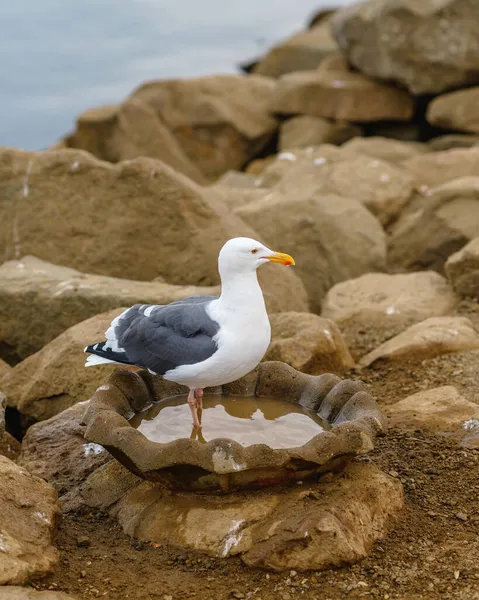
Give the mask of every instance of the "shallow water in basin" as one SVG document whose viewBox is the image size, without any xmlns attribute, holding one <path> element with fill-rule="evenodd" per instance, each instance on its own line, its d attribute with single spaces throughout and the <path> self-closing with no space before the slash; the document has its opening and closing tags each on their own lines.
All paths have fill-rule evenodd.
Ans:
<svg viewBox="0 0 479 600">
<path fill-rule="evenodd" d="M 190 410 L 185 396 L 172 398 L 158 403 L 146 411 L 135 416 L 130 422 L 150 440 L 162 443 L 170 442 L 180 438 L 192 438 L 207 442 L 217 438 L 230 438 L 244 446 L 256 444 L 266 444 L 273 448 L 288 448 L 301 446 L 323 431 L 329 428 L 328 424 L 314 413 L 298 405 L 276 398 L 209 395 L 203 397 L 203 410 L 201 415 L 202 429 L 200 434 L 194 430 Z"/>
</svg>

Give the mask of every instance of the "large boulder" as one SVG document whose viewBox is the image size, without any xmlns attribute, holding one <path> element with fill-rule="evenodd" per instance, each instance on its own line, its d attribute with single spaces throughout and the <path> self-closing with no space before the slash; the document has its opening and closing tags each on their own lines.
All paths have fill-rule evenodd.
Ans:
<svg viewBox="0 0 479 600">
<path fill-rule="evenodd" d="M 198 167 L 189 159 L 171 132 L 149 105 L 138 99 L 131 99 L 119 105 L 108 105 L 90 109 L 81 114 L 77 119 L 75 131 L 65 139 L 65 146 L 85 150 L 91 153 L 100 159 L 112 162 L 134 159 L 140 156 L 146 156 L 159 159 L 197 182 L 204 183 L 205 179 Z"/>
<path fill-rule="evenodd" d="M 230 212 L 222 200 L 220 191 L 201 187 L 158 160 L 142 158 L 113 165 L 99 160 L 83 151 L 29 152 L 4 148 L 0 153 L 0 207 L 3 217 L 0 227 L 0 253 L 8 260 L 31 254 L 45 260 L 93 273 L 143 280 L 150 280 L 160 275 L 173 284 L 215 285 L 219 282 L 217 263 L 219 249 L 227 239 L 241 235 L 257 238 L 259 234 Z M 292 270 L 278 269 L 276 264 L 261 268 L 260 279 L 267 294 L 273 294 L 289 305 L 288 310 L 307 310 L 301 283 Z M 294 248 L 274 248 L 293 254 Z"/>
<path fill-rule="evenodd" d="M 435 98 L 430 104 L 427 111 L 427 119 L 430 124 L 442 128 L 474 133 L 479 133 L 479 87 L 469 89 L 456 91 Z"/>
<path fill-rule="evenodd" d="M 105 332 L 113 318 L 124 310 L 120 308 L 91 318 L 68 329 L 38 352 L 30 356 L 15 367 L 2 379 L 1 386 L 7 398 L 8 405 L 37 420 L 45 420 L 63 411 L 77 402 L 87 400 L 91 395 L 103 382 L 116 365 L 105 365 L 85 368 L 86 355 L 83 351 L 86 345 L 103 340 Z"/>
<path fill-rule="evenodd" d="M 406 160 L 402 163 L 402 167 L 410 172 L 420 186 L 424 186 L 424 189 L 433 188 L 458 178 L 478 176 L 479 168 L 479 147 L 474 146 L 469 148 L 455 148 L 440 152 L 433 152 L 418 154 Z"/>
<path fill-rule="evenodd" d="M 327 373 L 341 374 L 354 367 L 354 362 L 348 349 L 336 324 L 329 320 L 310 313 L 284 313 L 271 316 L 272 341 L 264 360 L 285 362 L 300 372 L 316 375 Z"/>
<path fill-rule="evenodd" d="M 157 282 L 135 281 L 105 276 L 82 273 L 78 270 L 49 263 L 32 256 L 26 256 L 18 260 L 9 261 L 0 266 L 0 345 L 5 345 L 17 356 L 22 359 L 40 349 L 68 328 L 95 315 L 119 307 L 142 303 L 167 304 L 193 295 L 217 295 L 220 287 L 181 286 Z M 276 308 L 270 304 L 270 311 Z M 274 296 L 267 300 L 274 300 Z"/>
<path fill-rule="evenodd" d="M 451 281 L 454 288 L 460 295 L 464 296 L 479 297 L 479 237 L 476 237 L 459 251 L 450 256 L 445 265 L 445 270 L 448 277 Z"/>
<path fill-rule="evenodd" d="M 442 271 L 449 256 L 461 248 L 472 239 L 479 235 L 479 177 L 463 177 L 429 190 L 426 195 L 414 198 L 411 206 L 391 228 L 391 234 L 388 244 L 388 258 L 391 267 L 412 270 L 432 269 Z"/>
<path fill-rule="evenodd" d="M 299 274 L 308 292 L 313 312 L 319 312 L 323 298 L 329 288 L 337 282 L 356 277 L 366 272 L 385 270 L 385 237 L 379 222 L 356 200 L 331 194 L 326 194 L 319 190 L 311 192 L 299 189 L 289 195 L 275 192 L 259 202 L 252 203 L 239 208 L 237 212 L 249 223 L 254 224 L 270 245 L 293 248 Z"/>
<path fill-rule="evenodd" d="M 209 179 L 215 179 L 228 169 L 239 169 L 256 155 L 273 137 L 277 128 L 277 122 L 268 112 L 275 83 L 272 79 L 256 75 L 245 76 L 237 75 L 217 75 L 192 79 L 155 81 L 145 83 L 132 93 L 130 99 L 139 100 L 151 108 L 159 120 L 164 123 L 177 141 L 186 156 Z"/>
<path fill-rule="evenodd" d="M 470 320 L 463 317 L 433 317 L 412 326 L 400 334 L 384 343 L 359 361 L 360 367 L 367 367 L 378 361 L 418 361 L 444 354 L 479 348 L 479 335 L 475 330 Z"/>
<path fill-rule="evenodd" d="M 53 488 L 40 479 L 31 475 L 24 469 L 18 466 L 7 458 L 0 456 L 0 547 L 1 554 L 0 567 L 0 585 L 20 585 L 26 583 L 31 579 L 49 575 L 59 562 L 59 554 L 53 544 L 57 526 L 60 518 L 60 508 L 56 493 Z M 0 590 L 0 597 L 4 598 Z"/>
<path fill-rule="evenodd" d="M 299 33 L 276 45 L 261 59 L 254 65 L 253 73 L 271 77 L 278 77 L 286 73 L 316 69 L 324 59 L 338 52 L 338 46 L 331 34 L 328 21 L 326 20 L 306 31 Z"/>
<path fill-rule="evenodd" d="M 306 115 L 301 115 L 284 121 L 280 128 L 279 146 L 279 150 L 287 150 L 291 148 L 302 148 L 312 146 L 317 146 L 323 144 L 333 144 L 340 145 L 353 137 L 361 135 L 361 129 L 358 125 L 350 123 L 346 121 L 335 121 L 328 119 Z"/>
<path fill-rule="evenodd" d="M 291 73 L 280 77 L 272 98 L 272 109 L 275 113 L 308 115 L 333 119 L 366 122 L 389 120 L 407 121 L 412 117 L 414 110 L 414 102 L 407 92 L 372 80 L 360 74 L 349 71 L 344 61 L 333 57 L 316 70 Z"/>
<path fill-rule="evenodd" d="M 445 90 L 479 82 L 479 33 L 476 3 L 469 0 L 429 0 L 425 1 L 397 0 L 374 0 L 339 10 L 332 18 L 332 31 L 341 49 L 351 64 L 367 75 L 380 79 L 397 81 L 415 94 L 439 93 Z"/>
</svg>

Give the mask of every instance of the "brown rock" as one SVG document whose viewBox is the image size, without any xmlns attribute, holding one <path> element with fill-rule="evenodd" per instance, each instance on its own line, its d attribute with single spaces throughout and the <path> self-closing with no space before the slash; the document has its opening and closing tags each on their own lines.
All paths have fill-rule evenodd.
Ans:
<svg viewBox="0 0 479 600">
<path fill-rule="evenodd" d="M 274 193 L 260 201 L 239 208 L 237 212 L 247 222 L 255 225 L 270 245 L 276 246 L 280 243 L 285 247 L 295 248 L 296 269 L 308 291 L 312 309 L 316 312 L 320 310 L 321 302 L 328 289 L 337 282 L 354 277 L 366 272 L 384 269 L 384 234 L 377 220 L 356 200 L 339 196 L 325 194 L 320 190 L 310 193 L 306 187 L 305 193 L 301 189 L 301 179 L 297 179 L 299 189 L 288 194 Z"/>
<path fill-rule="evenodd" d="M 70 268 L 52 264 L 32 256 L 26 256 L 17 261 L 9 261 L 0 266 L 0 343 L 7 345 L 16 356 L 24 358 L 40 349 L 71 326 L 97 314 L 123 306 L 128 306 L 138 303 L 167 304 L 193 295 L 217 295 L 220 287 L 178 286 L 164 283 L 135 281 L 85 273 Z"/>
<path fill-rule="evenodd" d="M 479 133 L 479 87 L 476 87 L 445 94 L 434 99 L 428 107 L 426 118 L 430 124 L 447 129 L 455 130 L 474 133 Z"/>
<path fill-rule="evenodd" d="M 0 226 L 0 251 L 6 259 L 17 259 L 29 253 L 45 260 L 93 273 L 145 280 L 161 276 L 171 283 L 210 285 L 219 283 L 217 260 L 219 250 L 227 239 L 241 235 L 257 238 L 257 233 L 232 214 L 221 200 L 220 192 L 198 186 L 159 161 L 143 158 L 112 165 L 98 160 L 82 151 L 33 152 L 5 149 L 0 152 L 0 208 L 4 217 Z M 304 289 L 292 270 L 273 268 L 278 265 L 268 265 L 261 270 L 260 277 L 265 295 L 286 303 L 288 310 L 306 310 Z M 294 254 L 294 248 L 283 248 L 277 249 Z"/>
<path fill-rule="evenodd" d="M 90 479 L 88 499 L 96 498 L 104 511 L 113 500 L 117 503 L 109 508 L 128 534 L 143 540 L 163 542 L 221 557 L 241 554 L 244 561 L 249 565 L 275 570 L 318 570 L 355 562 L 368 555 L 374 541 L 383 537 L 403 506 L 403 494 L 400 482 L 383 473 L 371 464 L 351 464 L 344 472 L 323 483 L 306 485 L 300 488 L 276 488 L 265 491 L 249 491 L 246 497 L 235 493 L 224 496 L 206 496 L 191 494 L 182 498 L 181 508 L 174 496 L 168 495 L 153 483 L 139 482 L 126 492 L 117 483 L 118 477 L 110 467 L 103 469 L 102 479 L 93 474 Z M 120 489 L 118 494 L 107 493 L 116 487 Z M 180 518 L 181 511 L 181 526 L 176 525 Z"/>
<path fill-rule="evenodd" d="M 361 135 L 361 128 L 357 125 L 342 121 L 332 121 L 321 117 L 317 117 L 306 115 L 302 115 L 284 121 L 280 128 L 279 150 L 287 150 L 291 148 L 300 148 L 325 144 L 330 144 L 341 145 L 352 137 Z"/>
<path fill-rule="evenodd" d="M 377 273 L 366 274 L 356 279 L 337 284 L 327 294 L 323 303 L 322 316 L 340 323 L 349 319 L 361 320 L 366 317 L 373 317 L 378 321 L 399 319 L 404 322 L 415 323 L 422 321 L 430 317 L 445 315 L 453 309 L 458 300 L 444 278 L 435 272 L 420 272 L 418 273 L 389 275 Z"/>
<path fill-rule="evenodd" d="M 56 592 L 48 590 L 46 591 L 35 591 L 35 589 L 16 586 L 5 586 L 1 588 L 2 600 L 75 600 L 75 598 L 62 592 Z"/>
<path fill-rule="evenodd" d="M 342 150 L 351 151 L 356 154 L 365 155 L 391 163 L 399 165 L 405 160 L 429 150 L 427 145 L 416 142 L 411 142 L 382 137 L 355 137 L 342 145 Z"/>
<path fill-rule="evenodd" d="M 21 453 L 17 461 L 19 465 L 25 468 L 33 475 L 43 479 L 54 486 L 61 497 L 68 492 L 78 493 L 78 488 L 93 471 L 112 459 L 111 455 L 101 446 L 91 443 L 87 443 L 84 438 L 84 428 L 80 423 L 86 408 L 86 402 L 81 402 L 47 420 L 35 424 L 29 428 L 22 442 Z"/>
<path fill-rule="evenodd" d="M 358 73 L 350 72 L 345 63 L 334 58 L 334 63 L 325 62 L 318 70 L 293 73 L 281 76 L 272 98 L 272 111 L 281 114 L 301 114 L 340 120 L 366 122 L 389 120 L 407 121 L 412 117 L 414 110 L 414 102 L 407 92 L 388 85 L 376 82 Z"/>
<path fill-rule="evenodd" d="M 367 367 L 379 360 L 398 361 L 404 360 L 411 361 L 418 361 L 444 354 L 459 352 L 466 350 L 479 348 L 479 336 L 469 319 L 462 317 L 433 317 L 412 326 L 402 333 L 386 342 L 372 352 L 363 357 L 359 362 L 360 366 Z"/>
<path fill-rule="evenodd" d="M 326 19 L 321 24 L 301 33 L 297 34 L 273 47 L 254 67 L 253 72 L 271 77 L 279 77 L 284 74 L 296 71 L 306 71 L 317 68 L 323 60 L 332 55 L 337 53 L 337 45 L 330 32 L 329 24 Z"/>
<path fill-rule="evenodd" d="M 134 91 L 129 99 L 138 100 L 150 107 L 154 113 L 168 128 L 187 157 L 203 174 L 207 179 L 215 179 L 229 169 L 239 169 L 256 155 L 268 142 L 273 136 L 277 128 L 277 122 L 268 112 L 275 83 L 272 79 L 255 75 L 245 76 L 237 75 L 218 75 L 192 79 L 157 81 L 147 82 Z"/>
<path fill-rule="evenodd" d="M 142 156 L 146 156 L 158 159 L 197 182 L 202 183 L 205 179 L 198 167 L 189 159 L 171 132 L 150 106 L 138 99 L 131 99 L 119 105 L 112 105 L 99 107 L 87 110 L 78 117 L 75 132 L 66 138 L 66 146 L 88 151 L 100 159 L 116 163 L 123 160 L 129 160 Z"/>
<path fill-rule="evenodd" d="M 463 177 L 429 190 L 425 196 L 418 196 L 411 202 L 411 206 L 392 227 L 388 245 L 388 259 L 393 268 L 418 269 L 432 269 L 443 271 L 445 262 L 451 254 L 461 248 L 474 237 L 479 236 L 479 177 Z"/>
<path fill-rule="evenodd" d="M 425 188 L 433 188 L 458 178 L 471 177 L 477 176 L 479 169 L 479 147 L 472 147 L 470 148 L 457 148 L 441 152 L 434 152 L 419 154 L 403 162 L 402 167 L 411 172 L 419 185 L 425 186 Z"/>
<path fill-rule="evenodd" d="M 328 320 L 309 313 L 284 313 L 271 316 L 272 341 L 264 360 L 285 362 L 301 372 L 317 375 L 328 372 L 337 374 L 341 374 L 354 367 L 354 362 L 344 341 L 335 323 Z"/>
<path fill-rule="evenodd" d="M 467 428 L 467 422 L 479 419 L 479 406 L 463 398 L 454 386 L 444 386 L 423 392 L 419 392 L 385 408 L 390 425 L 408 430 L 422 429 L 436 433 L 453 432 L 463 435 Z"/>
<path fill-rule="evenodd" d="M 0 585 L 13 584 L 23 584 L 33 578 L 48 575 L 59 562 L 59 555 L 53 544 L 53 540 L 60 515 L 60 510 L 56 493 L 53 488 L 4 457 L 0 456 L 0 504 L 2 508 L 0 512 L 0 545 L 2 552 L 2 559 L 0 563 Z"/>
<path fill-rule="evenodd" d="M 10 371 L 11 369 L 10 365 L 9 365 L 4 361 L 0 359 L 0 379 Z M 0 292 L 1 294 L 1 290 Z"/>
<path fill-rule="evenodd" d="M 476 237 L 459 251 L 449 257 L 445 265 L 445 270 L 448 277 L 451 281 L 454 288 L 460 295 L 475 297 L 479 296 L 479 237 Z"/>
<path fill-rule="evenodd" d="M 35 354 L 29 357 L 12 369 L 2 381 L 2 389 L 7 397 L 8 405 L 17 408 L 22 414 L 30 416 L 37 420 L 45 420 L 68 408 L 77 402 L 87 400 L 113 370 L 115 365 L 104 365 L 93 368 L 84 368 L 86 357 L 83 350 L 86 345 L 104 338 L 104 334 L 112 319 L 123 310 L 118 309 L 91 318 L 74 326 L 67 330 Z"/>
<path fill-rule="evenodd" d="M 341 49 L 351 64 L 367 75 L 389 81 L 394 80 L 405 86 L 414 94 L 440 93 L 445 90 L 479 82 L 479 39 L 476 6 L 468 0 L 447 0 L 427 2 L 412 2 L 408 0 L 377 0 L 371 3 L 363 3 L 338 10 L 332 18 L 332 31 Z"/>
</svg>

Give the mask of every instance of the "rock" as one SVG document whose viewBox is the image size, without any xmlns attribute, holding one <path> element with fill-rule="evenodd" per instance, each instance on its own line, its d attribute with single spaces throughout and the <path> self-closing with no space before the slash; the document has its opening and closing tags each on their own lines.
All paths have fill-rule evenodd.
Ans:
<svg viewBox="0 0 479 600">
<path fill-rule="evenodd" d="M 9 365 L 4 361 L 0 359 L 0 379 L 10 371 L 11 369 L 10 365 Z M 1 293 L 1 287 L 0 289 L 0 295 Z M 3 324 L 2 322 L 2 326 L 3 328 Z M 1 270 L 1 266 L 0 268 Z"/>
<path fill-rule="evenodd" d="M 272 341 L 264 360 L 285 362 L 301 372 L 316 375 L 327 373 L 341 374 L 354 367 L 354 362 L 344 341 L 335 323 L 331 321 L 309 313 L 284 313 L 271 316 Z"/>
<path fill-rule="evenodd" d="M 328 20 L 319 25 L 295 35 L 273 47 L 253 68 L 254 73 L 271 77 L 279 77 L 284 74 L 296 71 L 305 71 L 316 69 L 325 58 L 337 53 L 338 47 L 330 32 Z"/>
<path fill-rule="evenodd" d="M 29 254 L 45 260 L 93 273 L 143 280 L 150 280 L 160 275 L 173 284 L 215 285 L 219 282 L 217 264 L 218 252 L 227 239 L 241 235 L 257 238 L 258 234 L 230 212 L 222 200 L 219 191 L 201 187 L 157 160 L 142 158 L 113 165 L 98 160 L 82 151 L 33 152 L 5 149 L 0 151 L 0 208 L 4 217 L 0 226 L 0 252 L 6 259 L 16 259 Z M 288 310 L 307 311 L 306 296 L 299 280 L 292 270 L 277 268 L 275 264 L 261 268 L 260 278 L 266 295 L 284 303 Z M 276 249 L 294 254 L 294 247 Z"/>
<path fill-rule="evenodd" d="M 479 348 L 479 336 L 469 319 L 462 317 L 433 317 L 412 326 L 402 333 L 386 342 L 372 352 L 363 357 L 359 362 L 360 366 L 367 367 L 379 360 L 398 361 L 404 360 L 411 361 L 418 361 L 444 354 L 459 352 L 466 350 Z"/>
<path fill-rule="evenodd" d="M 272 79 L 255 75 L 245 76 L 239 75 L 218 75 L 180 80 L 161 80 L 144 83 L 131 95 L 130 100 L 139 100 L 151 108 L 159 120 L 166 125 L 187 157 L 201 172 L 207 179 L 214 180 L 229 169 L 240 169 L 265 147 L 275 134 L 277 127 L 277 122 L 268 112 L 275 83 Z"/>
<path fill-rule="evenodd" d="M 425 186 L 425 188 L 433 188 L 458 178 L 471 177 L 477 176 L 479 168 L 479 147 L 472 147 L 470 148 L 457 148 L 442 152 L 434 152 L 419 154 L 403 162 L 402 167 L 412 173 L 419 185 Z"/>
<path fill-rule="evenodd" d="M 351 151 L 356 154 L 365 155 L 391 163 L 399 165 L 405 160 L 428 151 L 428 147 L 424 144 L 417 142 L 408 142 L 382 137 L 355 137 L 342 145 L 342 150 Z"/>
<path fill-rule="evenodd" d="M 366 135 L 368 136 L 388 138 L 406 142 L 421 142 L 423 138 L 423 124 L 408 122 L 410 123 L 392 122 L 379 122 L 369 123 L 366 128 Z"/>
<path fill-rule="evenodd" d="M 2 552 L 2 559 L 0 563 L 0 585 L 12 584 L 17 585 L 27 583 L 30 579 L 50 574 L 59 562 L 58 552 L 53 543 L 57 525 L 60 517 L 60 510 L 56 493 L 53 488 L 38 478 L 32 476 L 28 472 L 5 457 L 0 456 L 0 535 L 0 545 Z"/>
<path fill-rule="evenodd" d="M 280 242 L 283 247 L 295 249 L 296 268 L 308 292 L 311 305 L 314 312 L 319 312 L 322 300 L 328 289 L 337 282 L 352 278 L 366 272 L 385 269 L 384 234 L 377 220 L 356 200 L 317 191 L 310 193 L 299 189 L 288 194 L 274 193 L 260 201 L 241 207 L 237 210 L 238 214 L 249 223 L 254 224 L 271 246 L 277 246 Z"/>
<path fill-rule="evenodd" d="M 43 479 L 54 486 L 61 498 L 68 492 L 78 493 L 78 489 L 88 476 L 98 468 L 112 459 L 111 455 L 101 446 L 86 442 L 84 438 L 84 427 L 80 425 L 86 406 L 85 401 L 79 403 L 49 419 L 35 424 L 29 428 L 22 442 L 21 453 L 18 459 L 18 464 L 25 468 L 33 475 Z"/>
<path fill-rule="evenodd" d="M 291 148 L 300 148 L 328 143 L 338 145 L 342 144 L 351 138 L 362 135 L 361 128 L 357 125 L 349 123 L 345 121 L 333 121 L 319 117 L 304 115 L 286 120 L 280 127 L 279 150 L 287 150 Z"/>
<path fill-rule="evenodd" d="M 391 267 L 411 270 L 428 269 L 443 271 L 445 262 L 452 253 L 457 251 L 479 234 L 479 177 L 463 177 L 429 190 L 425 196 L 419 196 L 411 201 L 411 206 L 391 228 L 388 246 L 388 258 Z"/>
<path fill-rule="evenodd" d="M 273 112 L 281 114 L 299 114 L 340 120 L 364 122 L 387 120 L 407 121 L 412 117 L 414 110 L 414 102 L 407 92 L 386 84 L 379 83 L 360 74 L 349 71 L 345 63 L 334 57 L 329 61 L 325 61 L 318 70 L 290 73 L 282 76 L 279 80 L 273 95 L 271 105 Z"/>
<path fill-rule="evenodd" d="M 470 148 L 479 145 L 479 135 L 465 134 L 448 134 L 431 139 L 428 143 L 429 148 L 434 152 L 441 152 L 453 149 L 462 148 Z"/>
<path fill-rule="evenodd" d="M 91 318 L 76 325 L 67 330 L 39 351 L 18 364 L 2 381 L 2 388 L 7 398 L 8 406 L 14 407 L 24 415 L 30 416 L 37 420 L 45 420 L 63 411 L 77 402 L 87 400 L 113 370 L 116 365 L 103 365 L 92 368 L 84 368 L 86 357 L 83 350 L 87 344 L 104 339 L 104 334 L 113 318 L 124 309 L 120 308 Z"/>
<path fill-rule="evenodd" d="M 56 592 L 48 590 L 46 591 L 35 591 L 34 589 L 16 586 L 4 586 L 1 588 L 2 600 L 75 600 L 75 598 L 62 592 Z"/>
<path fill-rule="evenodd" d="M 454 386 L 444 386 L 420 392 L 384 408 L 391 426 L 409 430 L 421 429 L 435 433 L 454 432 L 462 436 L 467 429 L 466 425 L 469 420 L 479 419 L 479 405 L 471 402 L 462 397 Z"/>
<path fill-rule="evenodd" d="M 179 286 L 156 282 L 142 282 L 84 273 L 74 269 L 53 264 L 31 256 L 26 256 L 17 261 L 9 261 L 0 266 L 0 343 L 6 345 L 18 356 L 22 359 L 39 350 L 49 342 L 71 326 L 97 314 L 123 306 L 128 306 L 138 303 L 150 303 L 165 304 L 194 295 L 217 295 L 220 287 Z"/>
<path fill-rule="evenodd" d="M 445 265 L 445 270 L 448 277 L 451 281 L 454 288 L 460 295 L 475 297 L 479 296 L 479 237 L 476 237 L 459 251 L 450 256 Z"/>
<path fill-rule="evenodd" d="M 399 319 L 404 322 L 410 324 L 419 322 L 430 317 L 447 315 L 454 307 L 458 299 L 442 276 L 434 272 L 419 272 L 417 273 L 388 275 L 390 274 L 372 273 L 335 285 L 328 293 L 323 302 L 322 316 L 340 323 L 350 319 L 360 320 L 367 317 L 378 321 Z"/>
<path fill-rule="evenodd" d="M 476 6 L 468 0 L 449 0 L 420 2 L 411 2 L 407 0 L 377 0 L 345 8 L 336 12 L 331 21 L 333 35 L 350 63 L 366 75 L 389 81 L 393 80 L 405 86 L 414 94 L 439 93 L 449 89 L 468 85 L 479 81 L 479 37 Z"/>
<path fill-rule="evenodd" d="M 221 557 L 241 554 L 247 565 L 275 570 L 318 570 L 356 562 L 367 555 L 375 541 L 385 536 L 388 527 L 398 515 L 403 505 L 403 494 L 400 482 L 379 471 L 376 466 L 365 464 L 351 464 L 340 474 L 323 483 L 308 483 L 300 488 L 280 487 L 248 492 L 247 496 L 236 493 L 221 496 L 189 494 L 182 496 L 181 507 L 176 496 L 167 495 L 158 485 L 147 482 L 138 483 L 126 491 L 120 487 L 117 494 L 102 493 L 118 486 L 118 476 L 109 468 L 93 474 L 87 482 L 87 503 L 107 510 L 118 519 L 126 533 L 141 540 L 163 542 Z M 305 494 L 311 487 L 311 495 Z"/>
<path fill-rule="evenodd" d="M 474 133 L 479 133 L 479 87 L 461 90 L 445 94 L 436 98 L 429 104 L 426 117 L 430 124 L 442 128 Z"/>
<path fill-rule="evenodd" d="M 8 458 L 11 460 L 15 460 L 19 454 L 20 448 L 20 443 L 7 432 L 6 431 L 5 417 L 6 399 L 5 395 L 0 392 L 0 455 Z"/>
<path fill-rule="evenodd" d="M 142 156 L 146 156 L 160 160 L 199 183 L 203 183 L 205 179 L 201 172 L 184 152 L 173 135 L 150 106 L 138 99 L 131 99 L 119 105 L 108 105 L 87 110 L 78 117 L 74 133 L 68 136 L 65 141 L 67 147 L 85 150 L 91 153 L 100 159 L 116 163 L 125 160 L 129 160 Z"/>
</svg>

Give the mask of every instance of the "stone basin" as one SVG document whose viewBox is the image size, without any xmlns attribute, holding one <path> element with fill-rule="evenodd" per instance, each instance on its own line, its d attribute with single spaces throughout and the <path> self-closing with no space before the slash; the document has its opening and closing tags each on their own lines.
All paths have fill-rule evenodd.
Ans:
<svg viewBox="0 0 479 600">
<path fill-rule="evenodd" d="M 311 476 L 341 469 L 354 457 L 369 451 L 373 448 L 376 436 L 385 433 L 385 421 L 380 409 L 362 382 L 355 380 L 343 380 L 332 374 L 313 376 L 301 373 L 281 362 L 264 362 L 253 372 L 236 382 L 207 391 L 225 395 L 256 396 L 259 406 L 262 398 L 277 398 L 315 412 L 329 426 L 302 445 L 289 448 L 273 448 L 263 443 L 244 446 L 232 439 L 218 438 L 205 442 L 198 439 L 182 438 L 165 443 L 151 441 L 130 423 L 131 419 L 156 403 L 186 393 L 184 388 L 143 371 L 117 370 L 93 395 L 82 420 L 86 426 L 85 437 L 87 441 L 101 445 L 131 472 L 144 479 L 165 484 L 169 489 L 199 492 L 228 492 L 249 488 L 260 488 L 302 480 Z"/>
</svg>

